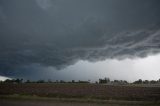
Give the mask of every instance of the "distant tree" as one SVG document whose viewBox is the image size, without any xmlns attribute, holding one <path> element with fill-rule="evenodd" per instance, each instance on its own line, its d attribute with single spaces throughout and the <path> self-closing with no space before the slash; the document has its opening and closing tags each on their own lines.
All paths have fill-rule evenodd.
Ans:
<svg viewBox="0 0 160 106">
<path fill-rule="evenodd" d="M 142 80 L 142 79 L 139 79 L 138 81 L 141 85 L 143 81 Z"/>
<path fill-rule="evenodd" d="M 109 78 L 105 78 L 103 79 L 99 79 L 99 83 L 109 83 L 110 81 L 110 79 Z"/>
<path fill-rule="evenodd" d="M 160 79 L 156 82 L 160 83 Z"/>
<path fill-rule="evenodd" d="M 28 80 L 24 83 L 32 83 L 30 82 L 32 81 Z"/>
<path fill-rule="evenodd" d="M 148 84 L 151 83 L 147 80 L 144 80 L 143 83 L 144 84 Z"/>
<path fill-rule="evenodd" d="M 59 83 L 59 81 L 57 79 L 55 83 Z"/>
<path fill-rule="evenodd" d="M 89 81 L 83 81 L 79 80 L 78 83 L 89 83 Z"/>
<path fill-rule="evenodd" d="M 111 82 L 113 84 L 124 85 L 129 83 L 125 80 L 114 80 L 115 81 Z"/>
<path fill-rule="evenodd" d="M 105 78 L 106 83 L 109 83 L 110 81 L 110 79 L 109 78 Z"/>
<path fill-rule="evenodd" d="M 119 81 L 117 80 L 112 81 L 115 83 L 119 83 Z"/>
<path fill-rule="evenodd" d="M 13 79 L 7 79 L 3 82 L 6 83 L 14 83 L 16 81 Z"/>
<path fill-rule="evenodd" d="M 20 79 L 17 79 L 13 82 L 20 83 Z"/>
<path fill-rule="evenodd" d="M 158 82 L 154 80 L 152 80 L 151 79 L 150 84 L 156 84 Z"/>
<path fill-rule="evenodd" d="M 75 83 L 75 80 L 72 80 L 72 83 Z"/>
<path fill-rule="evenodd" d="M 64 80 L 60 80 L 60 83 L 65 83 L 65 81 Z"/>
<path fill-rule="evenodd" d="M 52 80 L 50 79 L 49 78 L 47 82 L 49 83 L 52 83 Z"/>
<path fill-rule="evenodd" d="M 99 83 L 103 83 L 103 79 L 99 79 Z"/>
<path fill-rule="evenodd" d="M 126 84 L 128 84 L 128 82 L 126 80 L 122 81 Z"/>
<path fill-rule="evenodd" d="M 95 84 L 98 84 L 98 81 L 95 81 Z"/>
<path fill-rule="evenodd" d="M 143 83 L 142 79 L 140 79 L 134 82 L 132 83 L 137 84 L 142 84 Z"/>
<path fill-rule="evenodd" d="M 15 83 L 19 83 L 18 84 L 23 82 L 23 79 L 18 79 L 14 80 Z"/>
<path fill-rule="evenodd" d="M 43 80 L 39 80 L 35 83 L 45 83 L 45 81 Z"/>
</svg>

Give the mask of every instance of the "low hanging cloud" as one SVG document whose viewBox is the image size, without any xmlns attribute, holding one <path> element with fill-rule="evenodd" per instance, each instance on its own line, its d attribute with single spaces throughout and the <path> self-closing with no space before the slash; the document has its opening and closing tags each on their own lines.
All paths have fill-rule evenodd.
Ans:
<svg viewBox="0 0 160 106">
<path fill-rule="evenodd" d="M 1 24 L 6 22 L 6 17 L 4 13 L 3 14 L 3 9 L 0 5 L 0 22 Z"/>
<path fill-rule="evenodd" d="M 27 72 L 23 68 L 32 66 L 34 64 L 38 64 L 45 67 L 51 66 L 60 69 L 73 64 L 80 60 L 96 61 L 100 61 L 109 58 L 123 59 L 127 58 L 144 57 L 152 53 L 152 54 L 159 53 L 160 42 L 160 4 L 159 0 L 143 0 L 139 1 L 137 0 L 133 1 L 123 0 L 120 1 L 116 0 L 87 0 L 83 1 L 77 0 L 34 0 L 30 1 L 22 0 L 16 0 L 12 1 L 6 0 L 1 0 L 0 5 L 3 9 L 3 15 L 4 13 L 6 18 L 7 23 L 0 24 L 0 75 L 5 75 L 10 76 L 15 75 L 21 71 Z M 2 20 L 2 15 L 0 15 L 0 23 Z M 54 8 L 53 5 L 57 7 L 57 9 Z"/>
<path fill-rule="evenodd" d="M 52 5 L 51 1 L 53 0 L 36 0 L 36 1 L 38 5 L 39 6 L 43 9 L 45 10 L 50 8 Z"/>
</svg>

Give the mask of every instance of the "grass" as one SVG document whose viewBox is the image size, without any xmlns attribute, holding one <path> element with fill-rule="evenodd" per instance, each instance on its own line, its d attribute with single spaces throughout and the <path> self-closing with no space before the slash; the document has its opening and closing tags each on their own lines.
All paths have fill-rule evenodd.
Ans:
<svg viewBox="0 0 160 106">
<path fill-rule="evenodd" d="M 145 105 L 143 106 L 149 105 L 149 106 L 151 105 L 158 106 L 160 105 L 160 101 L 135 101 L 119 100 L 104 100 L 100 99 L 84 98 L 53 98 L 45 97 L 41 97 L 34 95 L 33 96 L 29 95 L 24 95 L 14 94 L 12 95 L 0 95 L 0 99 L 2 100 L 3 99 L 7 100 L 22 101 L 36 101 L 51 102 L 67 102 L 82 103 L 90 103 L 105 104 L 111 104 L 126 105 Z"/>
</svg>

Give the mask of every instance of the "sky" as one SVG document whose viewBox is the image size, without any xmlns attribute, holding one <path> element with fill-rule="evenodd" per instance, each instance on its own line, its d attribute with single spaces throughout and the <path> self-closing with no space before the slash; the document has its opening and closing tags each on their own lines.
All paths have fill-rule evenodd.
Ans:
<svg viewBox="0 0 160 106">
<path fill-rule="evenodd" d="M 1 76 L 0 77 L 0 81 L 4 81 L 8 79 L 12 79 L 12 78 Z"/>
<path fill-rule="evenodd" d="M 140 78 L 143 79 L 156 79 L 160 78 L 159 68 L 160 46 L 160 0 L 84 0 L 0 0 L 0 76 L 15 78 L 34 79 L 32 80 L 41 79 L 56 79 L 69 80 L 73 79 L 78 80 L 97 80 L 98 78 L 109 77 L 112 79 L 122 79 L 132 81 Z"/>
</svg>

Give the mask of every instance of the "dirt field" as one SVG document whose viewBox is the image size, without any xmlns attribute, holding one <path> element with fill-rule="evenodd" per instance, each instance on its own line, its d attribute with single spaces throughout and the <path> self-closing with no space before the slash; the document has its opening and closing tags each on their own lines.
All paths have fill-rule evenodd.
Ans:
<svg viewBox="0 0 160 106">
<path fill-rule="evenodd" d="M 106 106 L 104 104 L 102 105 L 95 104 L 91 103 L 93 104 L 87 103 L 67 103 L 53 102 L 47 102 L 33 101 L 24 101 L 26 102 L 22 101 L 24 102 L 20 101 L 14 101 L 2 100 L 4 101 L 0 101 L 1 106 Z"/>
<path fill-rule="evenodd" d="M 91 84 L 0 84 L 0 95 L 10 95 L 14 94 L 25 95 L 34 95 L 43 97 L 70 98 L 91 98 L 95 99 L 112 100 L 132 100 L 136 101 L 145 100 L 153 100 L 155 101 L 160 100 L 160 87 L 151 87 L 133 86 L 113 86 L 109 85 Z"/>
</svg>

